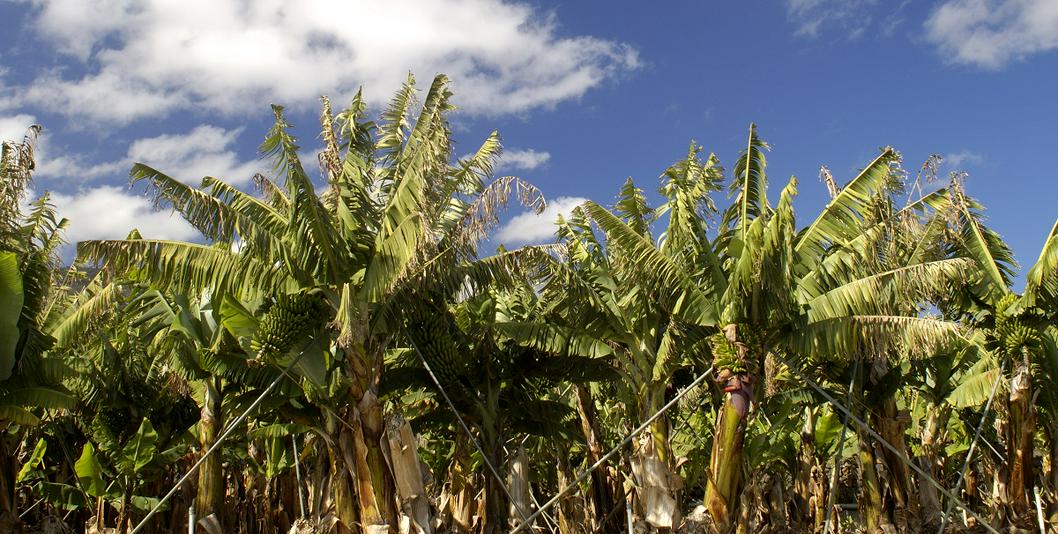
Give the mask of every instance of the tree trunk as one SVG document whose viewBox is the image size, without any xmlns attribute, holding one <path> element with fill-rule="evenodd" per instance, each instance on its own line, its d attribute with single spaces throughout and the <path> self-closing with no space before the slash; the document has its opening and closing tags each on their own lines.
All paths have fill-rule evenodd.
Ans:
<svg viewBox="0 0 1058 534">
<path fill-rule="evenodd" d="M 614 498 L 616 485 L 611 480 L 608 462 L 605 462 L 591 473 L 591 487 L 590 496 L 594 517 L 594 530 L 599 531 L 613 531 L 620 528 L 621 518 L 619 514 L 611 513 L 618 505 Z M 588 389 L 580 385 L 575 386 L 578 414 L 581 428 L 587 447 L 588 464 L 593 465 L 604 455 L 604 451 L 593 399 Z"/>
<path fill-rule="evenodd" d="M 898 454 L 885 447 L 879 446 L 875 454 L 875 460 L 880 462 L 885 478 L 879 485 L 880 490 L 887 492 L 891 499 L 883 498 L 883 516 L 893 522 L 899 532 L 906 532 L 913 516 L 918 512 L 912 506 L 910 468 L 902 459 L 909 457 L 906 450 L 902 420 L 907 419 L 900 414 L 892 393 L 883 398 L 871 409 L 870 416 L 873 426 L 885 441 L 898 450 Z M 872 387 L 877 387 L 890 370 L 888 362 L 884 355 L 880 355 L 874 359 L 869 372 L 869 382 Z"/>
<path fill-rule="evenodd" d="M 782 481 L 782 476 L 773 472 L 765 475 L 767 494 L 768 522 L 770 526 L 769 532 L 788 532 L 792 526 L 788 517 L 787 510 L 787 500 Z"/>
<path fill-rule="evenodd" d="M 275 520 L 275 509 L 273 496 L 274 490 L 274 483 L 273 478 L 266 475 L 263 480 L 265 480 L 263 494 L 263 511 L 262 515 L 264 532 L 278 532 L 279 530 L 276 525 Z"/>
<path fill-rule="evenodd" d="M 348 440 L 343 449 L 351 448 L 352 455 L 343 454 L 343 458 L 349 464 L 355 483 L 359 520 L 363 530 L 371 534 L 395 531 L 397 515 L 394 480 L 383 451 L 385 433 L 383 407 L 377 396 L 382 373 L 384 343 L 366 337 L 366 332 L 353 328 L 354 332 L 340 336 L 339 343 L 345 353 L 350 379 L 350 393 L 353 401 L 346 409 L 344 427 L 341 431 Z"/>
<path fill-rule="evenodd" d="M 911 476 L 909 467 L 901 458 L 908 458 L 901 415 L 898 412 L 895 399 L 891 396 L 881 402 L 880 406 L 872 413 L 875 427 L 881 436 L 901 453 L 895 453 L 886 447 L 880 447 L 878 457 L 883 463 L 888 478 L 886 486 L 892 497 L 891 506 L 886 515 L 890 517 L 899 532 L 907 532 L 917 513 L 915 502 L 911 496 Z M 922 481 L 922 485 L 930 485 L 927 481 Z"/>
<path fill-rule="evenodd" d="M 859 447 L 859 454 L 861 489 L 861 495 L 858 503 L 860 515 L 866 526 L 865 533 L 870 534 L 879 533 L 884 520 L 884 512 L 880 485 L 876 468 L 874 448 L 865 431 L 857 428 L 857 435 Z"/>
<path fill-rule="evenodd" d="M 675 475 L 671 471 L 669 465 L 660 458 L 662 454 L 657 451 L 657 441 L 650 434 L 644 434 L 639 441 L 634 454 L 631 459 L 631 467 L 636 490 L 638 506 L 642 519 L 655 528 L 662 529 L 672 529 L 677 527 L 679 523 L 678 503 L 676 498 L 677 484 Z"/>
<path fill-rule="evenodd" d="M 738 506 L 743 484 L 742 476 L 743 452 L 747 416 L 751 397 L 750 386 L 746 385 L 741 389 L 725 393 L 717 419 L 707 479 L 704 505 L 713 522 L 715 532 L 724 533 L 729 532 L 738 510 Z"/>
<path fill-rule="evenodd" d="M 387 436 L 393 467 L 393 473 L 401 504 L 401 510 L 409 523 L 407 532 L 417 534 L 432 534 L 433 530 L 431 522 L 429 501 L 424 486 L 421 466 L 418 454 L 418 442 L 409 424 L 401 417 L 394 417 L 387 426 Z"/>
<path fill-rule="evenodd" d="M 195 504 L 196 516 L 202 518 L 215 514 L 223 527 L 224 521 L 221 513 L 224 502 L 223 456 L 219 450 L 205 459 L 198 472 L 198 486 Z M 214 444 L 224 423 L 222 408 L 221 378 L 211 378 L 205 380 L 203 397 L 199 425 L 199 444 L 203 455 Z"/>
<path fill-rule="evenodd" d="M 793 485 L 793 491 L 796 501 L 795 509 L 797 514 L 793 521 L 801 532 L 814 532 L 822 528 L 825 517 L 822 513 L 825 507 L 825 495 L 822 491 L 822 472 L 818 464 L 815 449 L 815 435 L 816 413 L 815 407 L 806 407 L 804 411 L 805 418 L 800 437 L 800 445 Z"/>
<path fill-rule="evenodd" d="M 1007 400 L 1007 420 L 1001 423 L 1001 433 L 1005 441 L 1007 458 L 1000 479 L 998 500 L 1013 523 L 1027 519 L 1031 521 L 1032 506 L 1028 497 L 1033 481 L 1033 435 L 1035 427 L 1035 408 L 1033 402 L 1030 366 L 1026 358 L 1014 371 L 1010 383 L 1009 396 Z"/>
<path fill-rule="evenodd" d="M 509 505 L 505 490 L 502 484 L 487 466 L 482 466 L 482 475 L 484 479 L 485 496 L 485 515 L 483 523 L 483 534 L 499 534 L 509 531 L 508 519 L 510 514 Z M 488 462 L 498 470 L 502 470 L 504 463 L 502 453 L 503 441 L 492 424 L 486 422 L 482 427 L 482 440 Z"/>
<path fill-rule="evenodd" d="M 353 453 L 351 449 L 351 439 L 349 431 L 344 428 L 336 428 L 340 421 L 335 416 L 327 415 L 327 432 L 332 438 L 327 444 L 328 462 L 330 466 L 330 483 L 335 515 L 338 519 L 337 534 L 352 534 L 356 525 L 360 525 L 355 492 L 352 477 Z"/>
<path fill-rule="evenodd" d="M 618 517 L 615 529 L 605 529 L 593 528 L 594 525 L 609 524 L 605 518 L 591 517 L 593 508 L 588 502 L 588 496 L 585 495 L 582 501 L 577 492 L 567 495 L 557 503 L 558 513 L 558 528 L 560 533 L 597 532 L 613 532 L 618 531 L 622 528 Z M 575 479 L 575 474 L 570 465 L 567 452 L 555 449 L 557 491 L 561 493 L 567 489 L 571 480 Z"/>
<path fill-rule="evenodd" d="M 125 534 L 128 530 L 128 513 L 132 495 L 132 482 L 126 476 L 126 483 L 124 488 L 123 488 L 119 511 L 116 524 L 116 532 L 119 534 Z"/>
<path fill-rule="evenodd" d="M 528 458 L 524 446 L 519 445 L 510 459 L 510 466 L 508 472 L 508 485 L 512 498 L 510 505 L 510 517 L 512 529 L 524 523 L 523 518 L 529 516 L 531 512 L 530 506 L 529 467 Z M 527 529 L 532 530 L 532 525 L 528 525 Z"/>
<path fill-rule="evenodd" d="M 448 530 L 457 533 L 469 533 L 473 527 L 473 516 L 475 509 L 475 496 L 477 492 L 473 482 L 474 476 L 470 465 L 469 438 L 461 431 L 455 438 L 455 449 L 448 473 L 447 499 L 443 496 L 441 500 L 441 511 L 447 515 Z"/>
<path fill-rule="evenodd" d="M 1046 424 L 1047 446 L 1044 463 L 1045 472 L 1043 485 L 1044 489 L 1044 501 L 1048 504 L 1045 512 L 1048 522 L 1058 528 L 1058 463 L 1058 421 L 1051 420 Z"/>
<path fill-rule="evenodd" d="M 350 427 L 346 433 L 352 454 L 352 463 L 360 521 L 363 529 L 370 534 L 383 534 L 396 527 L 396 517 L 393 481 L 381 448 L 381 439 L 383 435 L 382 407 L 372 392 L 367 392 L 357 407 L 351 407 L 347 422 Z"/>
<path fill-rule="evenodd" d="M 17 508 L 17 500 L 15 482 L 17 467 L 15 460 L 15 454 L 10 450 L 6 433 L 7 429 L 0 425 L 0 532 L 21 532 L 21 524 Z"/>
<path fill-rule="evenodd" d="M 660 415 L 635 442 L 634 452 L 630 460 L 636 496 L 636 510 L 639 516 L 654 528 L 663 529 L 676 528 L 679 524 L 678 493 L 682 486 L 682 482 L 674 471 L 674 463 L 668 437 L 670 433 L 668 417 Z M 665 403 L 666 384 L 651 383 L 642 389 L 639 404 L 639 421 L 645 421 L 655 415 Z"/>
<path fill-rule="evenodd" d="M 312 518 L 319 518 L 325 515 L 325 502 L 329 506 L 331 498 L 330 491 L 330 486 L 327 482 L 328 455 L 323 440 L 315 439 L 309 439 L 304 441 L 304 447 L 314 449 L 310 457 L 315 458 L 312 467 L 305 473 L 308 481 L 307 514 Z"/>
<path fill-rule="evenodd" d="M 946 438 L 946 430 L 952 407 L 946 403 L 929 409 L 920 432 L 921 455 L 917 460 L 921 469 L 935 479 L 942 473 L 943 464 L 942 460 Z M 919 500 L 922 512 L 923 524 L 931 529 L 940 523 L 942 515 L 942 511 L 938 493 L 934 485 L 923 482 L 919 488 Z"/>
</svg>

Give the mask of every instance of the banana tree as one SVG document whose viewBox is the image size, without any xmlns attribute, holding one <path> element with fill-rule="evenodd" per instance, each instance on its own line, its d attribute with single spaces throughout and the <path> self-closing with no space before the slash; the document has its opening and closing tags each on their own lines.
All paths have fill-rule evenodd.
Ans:
<svg viewBox="0 0 1058 534">
<path fill-rule="evenodd" d="M 54 340 L 44 332 L 52 304 L 66 292 L 59 283 L 57 253 L 67 221 L 57 217 L 46 193 L 31 203 L 27 212 L 22 204 L 35 167 L 33 149 L 39 127 L 33 126 L 21 143 L 3 141 L 0 150 L 0 530 L 16 531 L 20 526 L 16 492 L 17 472 L 15 451 L 27 430 L 40 424 L 43 415 L 51 411 L 73 407 L 74 399 L 61 383 L 70 373 L 69 367 L 60 360 L 49 356 L 46 351 Z"/>
<path fill-rule="evenodd" d="M 907 418 L 902 407 L 911 403 L 908 393 L 924 372 L 933 378 L 933 390 L 926 390 L 936 402 L 936 410 L 931 410 L 923 439 L 930 454 L 937 454 L 936 434 L 947 421 L 945 414 L 948 379 L 957 369 L 952 368 L 972 360 L 979 347 L 959 325 L 930 313 L 932 307 L 943 304 L 960 285 L 953 283 L 948 290 L 925 296 L 918 301 L 894 298 L 879 310 L 890 317 L 931 318 L 939 325 L 945 323 L 956 334 L 946 339 L 907 338 L 861 351 L 863 365 L 857 367 L 860 374 L 851 393 L 855 403 L 868 408 L 861 414 L 895 450 L 879 446 L 874 439 L 860 432 L 862 457 L 877 466 L 863 466 L 864 470 L 885 473 L 885 483 L 875 491 L 869 488 L 863 511 L 869 525 L 892 524 L 900 532 L 918 529 L 920 499 L 932 506 L 932 521 L 936 520 L 936 490 L 929 481 L 921 480 L 915 485 L 905 458 L 910 456 L 905 437 Z M 947 187 L 924 196 L 897 211 L 893 196 L 903 192 L 901 184 L 895 183 L 892 188 L 880 191 L 869 203 L 860 237 L 848 243 L 840 254 L 854 253 L 856 270 L 862 274 L 908 267 L 920 263 L 954 257 L 950 249 L 950 222 L 959 200 Z"/>
<path fill-rule="evenodd" d="M 956 334 L 957 327 L 947 322 L 891 312 L 897 304 L 909 307 L 924 304 L 966 276 L 968 261 L 956 258 L 921 259 L 895 267 L 878 266 L 873 270 L 855 269 L 858 258 L 853 252 L 838 254 L 843 245 L 862 237 L 874 196 L 893 187 L 898 155 L 888 148 L 843 188 L 809 227 L 796 232 L 792 206 L 797 181 L 791 180 L 774 209 L 767 200 L 765 145 L 751 126 L 747 148 L 737 162 L 731 191 L 737 197 L 722 219 L 718 237 L 712 243 L 705 237 L 705 224 L 688 225 L 685 230 L 668 231 L 660 249 L 649 239 L 650 211 L 626 188 L 618 205 L 624 218 L 590 202 L 583 211 L 606 235 L 604 270 L 585 281 L 578 277 L 557 277 L 568 294 L 591 295 L 592 283 L 599 283 L 606 298 L 580 298 L 594 307 L 579 313 L 595 329 L 607 316 L 633 317 L 637 315 L 611 312 L 598 302 L 648 302 L 672 321 L 645 319 L 655 337 L 669 332 L 683 335 L 663 344 L 623 343 L 636 349 L 653 347 L 671 353 L 676 346 L 689 353 L 711 354 L 724 400 L 717 415 L 706 487 L 706 507 L 718 532 L 730 529 L 741 493 L 746 422 L 754 397 L 754 387 L 770 353 L 847 360 L 866 346 L 909 338 L 940 340 Z M 633 384 L 666 384 L 664 368 L 675 360 L 649 354 L 646 380 L 631 379 Z M 581 237 L 569 255 L 573 258 L 590 258 L 591 250 L 601 248 Z M 627 280 L 629 289 L 614 294 L 612 279 Z M 591 231 L 583 222 L 570 229 L 588 237 Z M 600 340 L 625 331 L 613 328 L 596 336 Z M 689 220 L 674 210 L 669 222 Z M 682 204 L 698 207 L 701 201 Z M 644 338 L 656 343 L 661 337 Z"/>
<path fill-rule="evenodd" d="M 605 359 L 554 354 L 517 344 L 507 334 L 516 334 L 528 319 L 538 314 L 540 305 L 530 286 L 524 285 L 519 290 L 493 291 L 462 301 L 450 312 L 439 303 L 409 314 L 406 328 L 412 347 L 411 361 L 393 371 L 407 378 L 404 385 L 424 387 L 438 395 L 448 394 L 459 414 L 476 433 L 475 439 L 484 449 L 484 461 L 500 471 L 506 463 L 505 445 L 512 438 L 536 436 L 551 440 L 570 441 L 576 432 L 573 423 L 574 408 L 545 394 L 548 390 L 563 382 L 585 386 L 595 381 L 615 379 L 617 375 Z M 514 488 L 506 488 L 490 469 L 483 469 L 479 476 L 485 481 L 485 532 L 506 532 L 509 528 L 507 517 L 517 526 L 529 512 L 524 503 L 509 503 L 508 493 L 518 494 Z M 436 419 L 450 409 L 440 397 L 435 410 L 422 417 Z M 416 358 L 419 353 L 438 379 L 436 384 Z"/>
<path fill-rule="evenodd" d="M 130 312 L 156 357 L 155 366 L 165 366 L 176 371 L 194 391 L 199 406 L 198 437 L 199 451 L 203 454 L 214 445 L 227 421 L 226 397 L 236 394 L 253 395 L 280 376 L 285 357 L 297 360 L 290 370 L 290 380 L 302 379 L 322 387 L 325 362 L 322 351 L 314 341 L 330 316 L 325 313 L 314 317 L 309 312 L 299 326 L 287 322 L 283 336 L 288 339 L 287 347 L 270 346 L 269 350 L 253 350 L 253 342 L 268 343 L 267 332 L 258 333 L 258 322 L 266 322 L 295 300 L 303 300 L 303 296 L 283 296 L 260 303 L 260 318 L 253 317 L 243 306 L 229 298 L 214 302 L 208 294 L 193 300 L 181 295 L 167 296 L 156 290 L 141 288 L 130 300 Z M 195 508 L 198 517 L 205 518 L 215 514 L 218 526 L 225 526 L 223 452 L 208 456 L 199 471 Z M 296 385 L 284 380 L 276 395 L 267 405 L 270 411 L 283 407 L 282 401 L 298 390 Z M 261 366 L 270 362 L 278 367 Z"/>
<path fill-rule="evenodd" d="M 1025 307 L 1033 309 L 1044 324 L 1041 336 L 1046 357 L 1042 358 L 1041 366 L 1052 381 L 1058 376 L 1058 349 L 1055 344 L 1058 339 L 1058 220 L 1048 235 L 1037 261 L 1028 272 L 1026 286 L 1023 298 Z M 1058 521 L 1058 401 L 1052 388 L 1041 388 L 1044 429 L 1048 446 L 1045 453 L 1044 462 L 1046 479 L 1042 483 L 1050 507 L 1047 513 L 1047 518 L 1052 524 Z"/>
<path fill-rule="evenodd" d="M 723 172 L 714 156 L 702 160 L 700 147 L 692 142 L 685 157 L 664 171 L 659 191 L 667 200 L 657 210 L 648 206 L 644 192 L 630 179 L 622 186 L 612 212 L 590 201 L 567 218 L 559 220 L 560 258 L 548 265 L 541 297 L 546 313 L 510 332 L 521 342 L 545 350 L 580 356 L 612 355 L 623 376 L 617 387 L 629 427 L 654 415 L 664 404 L 675 373 L 704 360 L 691 357 L 695 352 L 681 350 L 709 337 L 713 311 L 709 295 L 696 280 L 713 275 L 700 253 L 709 247 L 704 235 L 708 219 L 716 211 L 708 194 L 718 189 Z M 679 480 L 671 447 L 668 415 L 662 415 L 651 426 L 645 438 L 637 441 L 631 462 L 636 486 L 638 515 L 657 528 L 675 528 L 679 523 Z M 606 465 L 593 472 L 593 497 L 598 528 L 616 528 L 606 519 L 613 517 L 615 486 L 608 478 Z M 577 388 L 577 399 L 591 464 L 598 462 L 603 453 L 590 390 Z M 651 226 L 662 216 L 668 216 L 668 224 L 658 243 L 654 242 Z M 661 278 L 644 277 L 643 269 L 660 269 Z M 604 232 L 605 243 L 596 236 L 592 221 Z"/>
<path fill-rule="evenodd" d="M 171 371 L 157 364 L 135 313 L 130 313 L 124 293 L 114 290 L 93 293 L 99 300 L 89 298 L 72 307 L 54 329 L 57 341 L 52 350 L 78 371 L 67 379 L 67 385 L 77 396 L 78 404 L 66 420 L 72 423 L 65 440 L 85 443 L 81 459 L 76 466 L 81 478 L 76 487 L 88 497 L 98 499 L 95 514 L 96 527 L 101 528 L 107 523 L 108 503 L 117 511 L 116 525 L 119 531 L 126 531 L 133 507 L 145 512 L 155 503 L 143 496 L 157 490 L 152 483 L 167 477 L 167 466 L 177 462 L 187 451 L 192 440 L 188 431 L 197 421 L 197 407 Z M 108 313 L 90 312 L 101 301 L 107 301 Z M 73 339 L 66 336 L 75 332 L 86 334 Z M 87 468 L 96 474 L 90 476 L 80 472 Z M 149 474 L 144 470 L 149 462 L 152 466 Z M 101 464 L 107 466 L 105 470 L 95 469 Z"/>
<path fill-rule="evenodd" d="M 863 238 L 865 221 L 870 222 L 873 198 L 891 188 L 899 175 L 897 152 L 887 148 L 844 186 L 806 229 L 796 231 L 792 206 L 797 180 L 791 179 L 773 209 L 768 202 L 765 152 L 768 148 L 751 125 L 747 147 L 736 164 L 731 190 L 736 199 L 726 212 L 715 246 L 715 265 L 724 265 L 723 276 L 714 278 L 713 286 L 718 297 L 718 322 L 724 335 L 713 338 L 714 365 L 725 396 L 717 418 L 705 502 L 717 531 L 727 532 L 735 515 L 741 490 L 746 419 L 754 399 L 754 388 L 772 352 L 808 361 L 849 360 L 869 347 L 875 350 L 907 340 L 939 341 L 958 334 L 952 323 L 906 314 L 905 308 L 916 309 L 943 294 L 950 285 L 964 279 L 970 262 L 957 258 L 917 258 L 898 266 L 863 264 L 851 243 Z"/>
<path fill-rule="evenodd" d="M 350 107 L 334 117 L 326 100 L 322 117 L 324 147 L 320 159 L 327 187 L 319 192 L 300 161 L 299 150 L 280 107 L 274 107 L 275 122 L 260 150 L 274 161 L 278 182 L 258 175 L 259 198 L 217 179 L 205 177 L 200 188 L 190 187 L 148 166 L 136 164 L 132 172 L 134 182 L 146 182 L 160 202 L 168 203 L 214 244 L 153 240 L 88 241 L 78 245 L 80 257 L 161 289 L 190 295 L 208 291 L 246 301 L 304 290 L 319 290 L 336 315 L 337 334 L 328 350 L 328 369 L 343 386 L 320 401 L 327 405 L 333 444 L 345 450 L 333 450 L 334 465 L 347 476 L 334 477 L 338 515 L 347 530 L 357 523 L 376 530 L 395 524 L 394 483 L 380 444 L 385 428 L 379 388 L 383 378 L 383 356 L 396 334 L 403 308 L 415 306 L 414 289 L 431 284 L 463 285 L 510 275 L 517 254 L 477 261 L 474 247 L 512 193 L 541 210 L 544 202 L 535 188 L 511 176 L 490 182 L 493 161 L 501 149 L 498 134 L 491 135 L 474 155 L 450 166 L 451 140 L 446 118 L 451 108 L 447 77 L 435 77 L 416 121 L 411 116 L 415 80 L 410 78 L 383 114 L 381 124 L 364 120 L 366 105 L 358 92 Z"/>
<path fill-rule="evenodd" d="M 1037 482 L 1034 464 L 1034 444 L 1041 405 L 1052 412 L 1058 399 L 1049 389 L 1037 386 L 1058 379 L 1058 351 L 1055 347 L 1054 311 L 1056 267 L 1056 227 L 1052 229 L 1037 261 L 1029 271 L 1025 293 L 1019 296 L 1011 289 L 1014 264 L 1012 252 L 994 231 L 984 225 L 980 212 L 981 205 L 967 197 L 962 204 L 959 219 L 961 238 L 955 246 L 975 260 L 982 274 L 978 282 L 957 301 L 952 303 L 953 311 L 985 332 L 986 345 L 995 357 L 986 361 L 991 366 L 980 371 L 995 380 L 1002 369 L 1003 387 L 999 396 L 997 428 L 1005 450 L 1005 461 L 1000 465 L 996 496 L 998 519 L 1028 525 L 1033 521 L 1033 489 Z"/>
</svg>

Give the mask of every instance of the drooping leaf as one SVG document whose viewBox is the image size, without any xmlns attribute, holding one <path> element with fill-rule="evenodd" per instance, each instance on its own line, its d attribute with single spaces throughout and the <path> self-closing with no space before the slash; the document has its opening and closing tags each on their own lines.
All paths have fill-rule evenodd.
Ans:
<svg viewBox="0 0 1058 534">
<path fill-rule="evenodd" d="M 51 505 L 67 510 L 83 509 L 87 504 L 84 494 L 78 488 L 68 484 L 49 482 L 42 482 L 38 487 L 42 497 Z"/>
<path fill-rule="evenodd" d="M 35 446 L 29 458 L 24 462 L 17 475 L 15 480 L 16 484 L 21 484 L 39 467 L 47 449 L 47 443 L 44 438 L 40 438 Z"/>
<path fill-rule="evenodd" d="M 989 358 L 984 358 L 968 370 L 959 380 L 959 385 L 952 390 L 947 399 L 952 405 L 958 408 L 963 408 L 981 406 L 985 403 L 997 381 L 1002 379 L 999 368 L 995 366 L 995 362 Z"/>
<path fill-rule="evenodd" d="M 238 299 L 226 294 L 221 301 L 220 312 L 220 317 L 221 325 L 231 333 L 234 337 L 239 338 L 252 339 L 258 327 L 258 321 L 249 310 L 248 311 Z"/>
<path fill-rule="evenodd" d="M 103 497 L 106 493 L 106 487 L 102 477 L 103 469 L 96 455 L 95 449 L 91 442 L 85 444 L 80 457 L 75 464 L 75 471 L 78 477 L 82 489 L 92 497 Z"/>
<path fill-rule="evenodd" d="M 795 247 L 796 252 L 802 256 L 802 265 L 809 266 L 821 256 L 829 245 L 855 239 L 861 232 L 861 225 L 867 214 L 871 198 L 889 186 L 892 181 L 892 165 L 899 161 L 899 156 L 892 148 L 886 148 L 839 192 L 822 211 L 808 228 L 800 234 Z"/>
<path fill-rule="evenodd" d="M 973 208 L 978 206 L 972 200 L 966 199 L 963 203 L 959 223 L 961 227 L 961 238 L 958 243 L 958 251 L 976 262 L 981 280 L 972 288 L 975 294 L 987 302 L 995 303 L 1009 293 L 1016 264 L 1011 250 L 998 234 L 983 224 L 981 215 Z"/>
<path fill-rule="evenodd" d="M 0 381 L 8 379 L 11 375 L 16 363 L 16 350 L 20 335 L 18 324 L 22 311 L 24 297 L 21 273 L 19 269 L 18 258 L 14 252 L 0 252 Z"/>
<path fill-rule="evenodd" d="M 137 431 L 125 445 L 120 454 L 119 467 L 127 476 L 136 477 L 142 469 L 152 462 L 157 452 L 156 447 L 158 436 L 149 419 L 144 418 Z"/>
<path fill-rule="evenodd" d="M 1047 237 L 1044 245 L 1037 260 L 1030 270 L 1027 276 L 1024 298 L 1027 306 L 1032 307 L 1042 303 L 1049 306 L 1053 313 L 1058 313 L 1058 221 L 1056 221 Z"/>
</svg>

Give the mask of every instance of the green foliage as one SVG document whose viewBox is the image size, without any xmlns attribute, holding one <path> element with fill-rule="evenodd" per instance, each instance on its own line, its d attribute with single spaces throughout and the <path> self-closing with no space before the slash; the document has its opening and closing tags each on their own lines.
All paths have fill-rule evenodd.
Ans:
<svg viewBox="0 0 1058 534">
<path fill-rule="evenodd" d="M 80 457 L 75 464 L 75 468 L 79 481 L 80 486 L 85 492 L 94 497 L 101 497 L 105 495 L 107 490 L 106 486 L 103 480 L 103 468 L 96 454 L 95 449 L 91 442 L 85 444 Z"/>
<path fill-rule="evenodd" d="M 30 456 L 23 464 L 18 473 L 15 479 L 15 484 L 20 484 L 26 481 L 33 472 L 39 468 L 42 461 L 47 450 L 47 443 L 45 439 L 41 438 L 34 447 Z"/>
<path fill-rule="evenodd" d="M 118 471 L 130 477 L 134 477 L 154 459 L 156 454 L 155 447 L 158 441 L 158 436 L 148 419 L 144 417 L 137 431 L 121 450 L 117 459 L 117 465 Z"/>
<path fill-rule="evenodd" d="M 279 296 L 261 319 L 251 342 L 251 347 L 260 357 L 271 358 L 286 354 L 294 348 L 296 343 L 304 337 L 316 332 L 333 317 L 333 309 L 322 293 L 299 293 Z"/>
<path fill-rule="evenodd" d="M 21 275 L 16 254 L 12 252 L 0 252 L 0 380 L 5 380 L 10 377 L 16 363 L 16 350 L 20 335 L 18 325 L 22 312 L 24 297 Z"/>
<path fill-rule="evenodd" d="M 448 116 L 453 107 L 447 77 L 436 76 L 419 104 L 411 75 L 375 123 L 360 92 L 336 115 L 325 98 L 321 122 L 323 186 L 313 183 L 282 107 L 273 107 L 274 122 L 259 150 L 274 164 L 271 176 L 255 176 L 256 194 L 209 176 L 193 187 L 139 162 L 130 178 L 200 231 L 206 243 L 130 238 L 79 243 L 79 258 L 102 267 L 74 290 L 59 278 L 55 256 L 65 224 L 44 195 L 24 210 L 24 194 L 33 170 L 32 143 L 4 144 L 0 169 L 0 440 L 21 439 L 16 495 L 40 495 L 56 509 L 94 508 L 96 499 L 145 511 L 156 504 L 152 482 L 164 487 L 188 461 L 195 423 L 204 413 L 224 422 L 248 408 L 266 384 L 285 376 L 249 421 L 249 431 L 233 435 L 220 451 L 231 476 L 241 469 L 265 475 L 269 490 L 238 506 L 280 497 L 296 460 L 289 437 L 302 436 L 317 480 L 364 480 L 356 471 L 368 456 L 383 488 L 387 458 L 377 427 L 384 424 L 383 408 L 412 418 L 433 468 L 470 467 L 465 483 L 480 484 L 485 460 L 502 463 L 503 447 L 519 441 L 540 457 L 551 457 L 557 441 L 570 451 L 560 464 L 571 473 L 590 458 L 585 429 L 604 445 L 615 443 L 711 363 L 722 382 L 702 387 L 649 429 L 658 457 L 686 482 L 684 497 L 695 499 L 708 480 L 716 404 L 745 388 L 750 418 L 731 427 L 744 434 L 744 451 L 718 450 L 718 460 L 786 485 L 805 456 L 821 463 L 836 453 L 844 419 L 795 379 L 780 358 L 812 371 L 828 392 L 850 402 L 865 419 L 892 424 L 918 455 L 930 452 L 917 432 L 931 410 L 953 410 L 936 450 L 965 451 L 982 406 L 1011 359 L 1030 363 L 1041 430 L 1052 429 L 1058 397 L 1045 386 L 1058 378 L 1058 224 L 1051 230 L 1020 298 L 1010 289 L 1016 265 L 1009 247 L 984 223 L 983 208 L 957 184 L 905 201 L 900 153 L 887 147 L 841 188 L 805 228 L 797 227 L 794 177 L 770 203 L 765 142 L 753 124 L 728 182 L 730 204 L 719 210 L 713 198 L 726 179 L 719 159 L 695 143 L 661 174 L 657 207 L 630 177 L 609 206 L 588 202 L 557 222 L 558 243 L 478 256 L 478 248 L 513 195 L 532 211 L 543 212 L 544 194 L 516 176 L 493 178 L 503 142 L 493 131 L 473 154 L 455 161 Z M 484 458 L 452 440 L 458 428 L 441 390 L 486 449 Z M 559 488 L 560 474 L 544 461 L 532 467 L 534 492 Z M 436 474 L 432 489 L 451 487 L 453 471 Z M 77 462 L 58 454 L 68 443 L 82 450 Z M 587 402 L 596 420 L 578 420 L 578 402 Z M 815 414 L 814 427 L 802 437 L 803 414 Z M 72 462 L 78 484 L 58 478 Z M 891 413 L 912 407 L 912 425 Z M 951 477 L 952 466 L 939 461 L 937 477 Z"/>
</svg>

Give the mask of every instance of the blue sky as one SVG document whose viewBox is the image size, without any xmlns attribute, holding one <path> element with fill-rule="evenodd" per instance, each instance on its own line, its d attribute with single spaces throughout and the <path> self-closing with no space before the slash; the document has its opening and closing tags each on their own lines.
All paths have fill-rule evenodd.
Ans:
<svg viewBox="0 0 1058 534">
<path fill-rule="evenodd" d="M 36 190 L 52 190 L 59 209 L 72 220 L 71 240 L 121 237 L 135 225 L 147 236 L 189 239 L 193 231 L 169 214 L 153 212 L 147 199 L 126 187 L 130 162 L 143 160 L 191 183 L 209 173 L 243 185 L 264 165 L 254 152 L 270 122 L 269 102 L 285 104 L 307 150 L 315 148 L 318 94 L 328 94 L 341 103 L 361 84 L 375 105 L 383 103 L 411 69 L 424 87 L 436 71 L 451 75 L 461 110 L 455 117 L 457 154 L 470 153 L 491 129 L 499 129 L 508 150 L 504 173 L 518 174 L 538 185 L 553 202 L 547 218 L 516 217 L 498 236 L 511 243 L 548 236 L 550 216 L 586 198 L 608 203 L 628 175 L 651 193 L 663 168 L 684 155 L 693 138 L 731 167 L 752 121 L 772 145 L 769 172 L 775 193 L 791 174 L 801 180 L 797 208 L 803 223 L 825 203 L 826 192 L 817 175 L 823 163 L 843 182 L 887 144 L 903 152 L 905 167 L 913 172 L 931 152 L 947 156 L 944 171 L 966 170 L 968 191 L 986 204 L 992 226 L 1010 242 L 1023 266 L 1032 264 L 1058 212 L 1053 154 L 1058 140 L 1058 3 L 1054 0 L 811 0 L 703 2 L 502 2 L 498 0 L 424 0 L 416 2 L 262 1 L 142 1 L 133 6 L 116 0 L 0 1 L 0 137 L 19 137 L 30 122 L 45 125 Z"/>
</svg>

